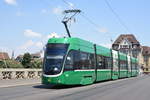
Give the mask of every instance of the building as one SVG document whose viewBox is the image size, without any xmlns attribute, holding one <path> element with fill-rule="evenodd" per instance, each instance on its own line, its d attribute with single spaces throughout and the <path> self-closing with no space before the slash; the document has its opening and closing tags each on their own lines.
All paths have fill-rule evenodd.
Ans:
<svg viewBox="0 0 150 100">
<path fill-rule="evenodd" d="M 15 60 L 19 62 L 22 62 L 23 58 L 23 55 L 18 55 L 20 56 L 17 56 Z"/>
<path fill-rule="evenodd" d="M 133 34 L 121 34 L 115 41 L 112 45 L 112 49 L 116 50 L 121 52 L 132 56 L 138 58 L 139 62 L 139 66 L 145 71 L 143 72 L 150 72 L 150 47 L 146 46 L 141 46 L 139 41 L 137 40 Z"/>
<path fill-rule="evenodd" d="M 34 59 L 41 59 L 41 54 L 42 53 L 39 52 L 31 54 L 31 58 Z"/>
<path fill-rule="evenodd" d="M 144 71 L 150 71 L 150 47 L 146 46 L 142 46 L 142 56 L 143 54 L 142 66 Z"/>
<path fill-rule="evenodd" d="M 139 41 L 137 41 L 137 40 L 133 34 L 121 34 L 115 41 L 112 45 L 112 49 L 119 51 L 126 54 L 130 55 L 134 57 L 138 57 L 140 55 L 141 51 L 141 46 Z"/>
<path fill-rule="evenodd" d="M 0 60 L 6 60 L 10 59 L 8 53 L 4 52 L 0 52 Z"/>
<path fill-rule="evenodd" d="M 31 55 L 31 59 L 34 60 L 36 60 L 41 59 L 42 61 L 43 57 L 43 52 L 41 50 L 40 52 L 29 54 Z M 25 55 L 21 55 L 17 56 L 15 60 L 19 62 L 21 62 L 23 60 L 23 56 Z"/>
</svg>

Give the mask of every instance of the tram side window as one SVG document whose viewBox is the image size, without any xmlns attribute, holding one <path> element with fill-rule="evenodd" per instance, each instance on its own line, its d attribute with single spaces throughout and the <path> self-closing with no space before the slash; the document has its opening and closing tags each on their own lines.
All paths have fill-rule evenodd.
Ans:
<svg viewBox="0 0 150 100">
<path fill-rule="evenodd" d="M 65 70 L 72 70 L 76 67 L 79 66 L 79 62 L 80 62 L 79 58 L 80 56 L 80 52 L 75 50 L 71 50 L 73 51 L 70 51 L 66 59 L 65 66 Z"/>
<path fill-rule="evenodd" d="M 128 61 L 124 61 L 125 65 L 124 63 L 124 69 L 128 70 L 126 69 L 128 69 L 127 62 Z"/>
<path fill-rule="evenodd" d="M 134 63 L 132 63 L 132 70 L 136 70 L 136 64 Z"/>
<path fill-rule="evenodd" d="M 122 60 L 120 60 L 120 69 L 127 69 L 127 62 Z"/>
<path fill-rule="evenodd" d="M 104 57 L 99 55 L 97 55 L 97 66 L 98 64 L 97 69 L 104 69 L 105 67 L 104 61 Z"/>
<path fill-rule="evenodd" d="M 138 64 L 136 62 L 135 64 L 135 70 L 139 69 L 138 68 Z"/>
<path fill-rule="evenodd" d="M 134 63 L 132 61 L 132 70 L 134 70 Z"/>
<path fill-rule="evenodd" d="M 120 60 L 120 69 L 123 69 L 124 64 L 123 66 L 123 62 L 124 61 Z"/>
<path fill-rule="evenodd" d="M 111 57 L 105 57 L 105 69 L 111 69 L 112 65 L 112 61 Z"/>
<path fill-rule="evenodd" d="M 79 65 L 80 69 L 88 69 L 89 67 L 88 54 L 86 53 L 81 52 L 80 57 L 80 67 Z"/>
<path fill-rule="evenodd" d="M 96 69 L 111 69 L 112 64 L 112 60 L 111 57 L 107 57 L 98 55 L 97 58 L 98 68 Z"/>
<path fill-rule="evenodd" d="M 90 59 L 90 63 L 91 69 L 95 69 L 95 59 L 94 54 L 90 54 L 89 59 Z"/>
<path fill-rule="evenodd" d="M 80 52 L 80 65 L 78 66 L 80 70 L 81 69 L 94 69 L 95 68 L 94 59 L 94 54 L 87 53 L 83 52 Z"/>
<path fill-rule="evenodd" d="M 73 50 L 71 51 L 70 51 L 66 59 L 65 66 L 65 70 L 69 70 L 80 69 L 94 69 L 95 67 L 95 65 L 94 54 L 87 53 L 74 50 Z"/>
</svg>

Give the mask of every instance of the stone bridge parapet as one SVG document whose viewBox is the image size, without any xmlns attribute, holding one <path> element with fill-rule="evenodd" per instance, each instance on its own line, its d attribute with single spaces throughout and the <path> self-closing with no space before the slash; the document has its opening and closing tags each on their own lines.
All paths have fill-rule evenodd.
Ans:
<svg viewBox="0 0 150 100">
<path fill-rule="evenodd" d="M 42 74 L 42 69 L 0 69 L 0 80 L 7 79 L 21 79 L 36 78 L 40 78 Z"/>
</svg>

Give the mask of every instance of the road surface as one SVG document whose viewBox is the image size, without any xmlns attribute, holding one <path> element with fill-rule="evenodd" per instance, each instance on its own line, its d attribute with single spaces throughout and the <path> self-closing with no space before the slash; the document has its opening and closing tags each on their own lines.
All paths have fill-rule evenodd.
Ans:
<svg viewBox="0 0 150 100">
<path fill-rule="evenodd" d="M 6 87 L 0 88 L 0 100 L 150 100 L 150 76 L 146 75 L 144 76 L 134 77 L 132 78 L 124 79 L 113 81 L 102 82 L 96 83 L 92 85 L 84 86 L 57 86 L 49 85 L 49 86 L 38 84 L 28 85 L 16 86 Z"/>
</svg>

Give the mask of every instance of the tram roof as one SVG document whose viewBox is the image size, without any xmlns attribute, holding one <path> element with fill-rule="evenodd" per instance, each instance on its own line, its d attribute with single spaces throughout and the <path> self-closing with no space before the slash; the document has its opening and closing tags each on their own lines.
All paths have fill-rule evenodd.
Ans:
<svg viewBox="0 0 150 100">
<path fill-rule="evenodd" d="M 93 45 L 93 43 L 85 40 L 83 40 L 79 38 L 52 38 L 48 40 L 48 43 L 58 43 L 71 44 L 78 44 L 83 45 L 81 44 L 85 45 L 89 45 L 87 46 Z"/>
<path fill-rule="evenodd" d="M 86 45 L 88 47 L 93 48 L 94 43 L 93 43 L 89 41 L 84 40 L 79 38 L 74 38 L 76 37 L 71 38 L 67 37 L 68 38 L 64 37 L 66 38 L 52 38 L 48 40 L 48 43 L 60 43 L 69 44 L 73 44 L 84 45 L 85 46 Z M 96 45 L 97 51 L 97 53 L 102 55 L 105 56 L 111 56 L 111 49 L 98 45 Z M 127 55 L 120 52 L 119 51 L 120 59 L 124 60 L 128 59 L 127 58 L 126 59 Z M 133 62 L 137 62 L 137 59 L 133 57 L 131 57 L 131 61 Z"/>
<path fill-rule="evenodd" d="M 74 44 L 83 45 L 91 48 L 95 48 L 94 47 L 93 45 L 95 44 L 89 41 L 84 40 L 79 38 L 52 38 L 48 40 L 48 43 L 59 43 L 70 44 Z M 96 45 L 97 50 L 98 49 L 97 53 L 102 55 L 105 56 L 111 56 L 111 50 L 105 47 L 98 45 Z"/>
</svg>

